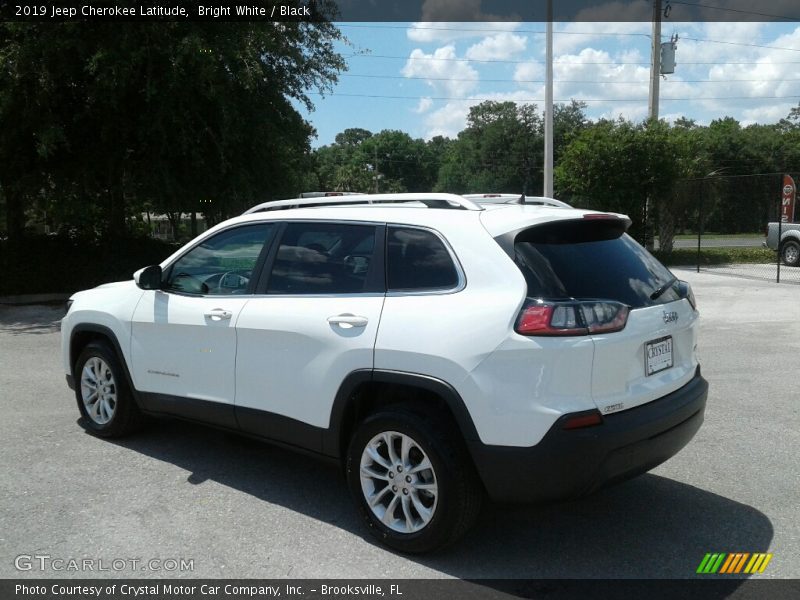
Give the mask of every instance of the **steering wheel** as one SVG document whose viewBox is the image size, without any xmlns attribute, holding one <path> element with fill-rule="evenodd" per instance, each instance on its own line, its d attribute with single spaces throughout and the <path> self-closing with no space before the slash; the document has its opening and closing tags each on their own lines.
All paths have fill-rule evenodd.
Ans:
<svg viewBox="0 0 800 600">
<path fill-rule="evenodd" d="M 182 291 L 192 293 L 207 293 L 209 289 L 207 284 L 194 276 L 184 272 L 180 272 L 172 278 L 172 285 Z"/>
</svg>

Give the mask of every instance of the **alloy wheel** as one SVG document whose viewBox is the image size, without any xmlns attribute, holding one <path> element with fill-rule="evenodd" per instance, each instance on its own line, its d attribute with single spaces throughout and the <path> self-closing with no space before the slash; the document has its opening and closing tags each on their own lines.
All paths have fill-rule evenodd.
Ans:
<svg viewBox="0 0 800 600">
<path fill-rule="evenodd" d="M 394 431 L 386 431 L 374 436 L 363 450 L 360 463 L 360 477 L 362 492 L 369 508 L 376 518 L 391 530 L 401 533 L 415 533 L 426 527 L 434 516 L 438 501 L 439 493 L 436 476 L 431 461 L 419 444 L 408 435 Z"/>
<path fill-rule="evenodd" d="M 117 403 L 117 388 L 113 373 L 110 367 L 102 358 L 95 356 L 88 359 L 83 367 L 81 375 L 81 397 L 87 415 L 98 425 L 104 425 L 110 422 L 114 415 Z"/>
</svg>

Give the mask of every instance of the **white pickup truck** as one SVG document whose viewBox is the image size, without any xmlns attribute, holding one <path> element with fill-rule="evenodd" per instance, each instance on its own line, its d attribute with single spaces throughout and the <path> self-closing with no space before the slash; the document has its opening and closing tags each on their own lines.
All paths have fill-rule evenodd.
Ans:
<svg viewBox="0 0 800 600">
<path fill-rule="evenodd" d="M 800 223 L 780 223 L 774 222 L 768 224 L 767 237 L 765 244 L 766 247 L 778 251 L 781 259 L 785 265 L 795 267 L 800 265 Z M 780 226 L 780 237 L 779 234 L 779 224 Z"/>
</svg>

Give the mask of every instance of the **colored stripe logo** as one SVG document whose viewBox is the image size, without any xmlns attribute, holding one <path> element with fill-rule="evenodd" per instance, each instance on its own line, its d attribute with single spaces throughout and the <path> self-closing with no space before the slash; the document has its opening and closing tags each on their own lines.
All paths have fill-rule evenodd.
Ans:
<svg viewBox="0 0 800 600">
<path fill-rule="evenodd" d="M 706 553 L 695 573 L 702 574 L 748 574 L 763 573 L 774 555 L 770 553 Z"/>
</svg>

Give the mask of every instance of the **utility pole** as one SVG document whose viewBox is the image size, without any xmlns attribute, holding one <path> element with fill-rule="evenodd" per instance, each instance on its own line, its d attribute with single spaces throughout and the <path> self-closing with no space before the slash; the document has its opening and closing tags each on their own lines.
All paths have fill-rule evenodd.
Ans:
<svg viewBox="0 0 800 600">
<path fill-rule="evenodd" d="M 661 26 L 662 4 L 661 0 L 654 0 L 654 6 L 652 26 L 651 64 L 648 115 L 650 120 L 658 120 L 659 112 L 659 98 L 661 67 Z"/>
<path fill-rule="evenodd" d="M 378 155 L 377 144 L 374 148 L 374 170 L 375 190 L 375 194 L 379 193 L 379 180 L 378 159 Z"/>
<path fill-rule="evenodd" d="M 547 0 L 546 52 L 546 75 L 545 98 L 544 148 L 544 197 L 553 197 L 553 73 L 553 23 L 552 0 Z"/>
</svg>

